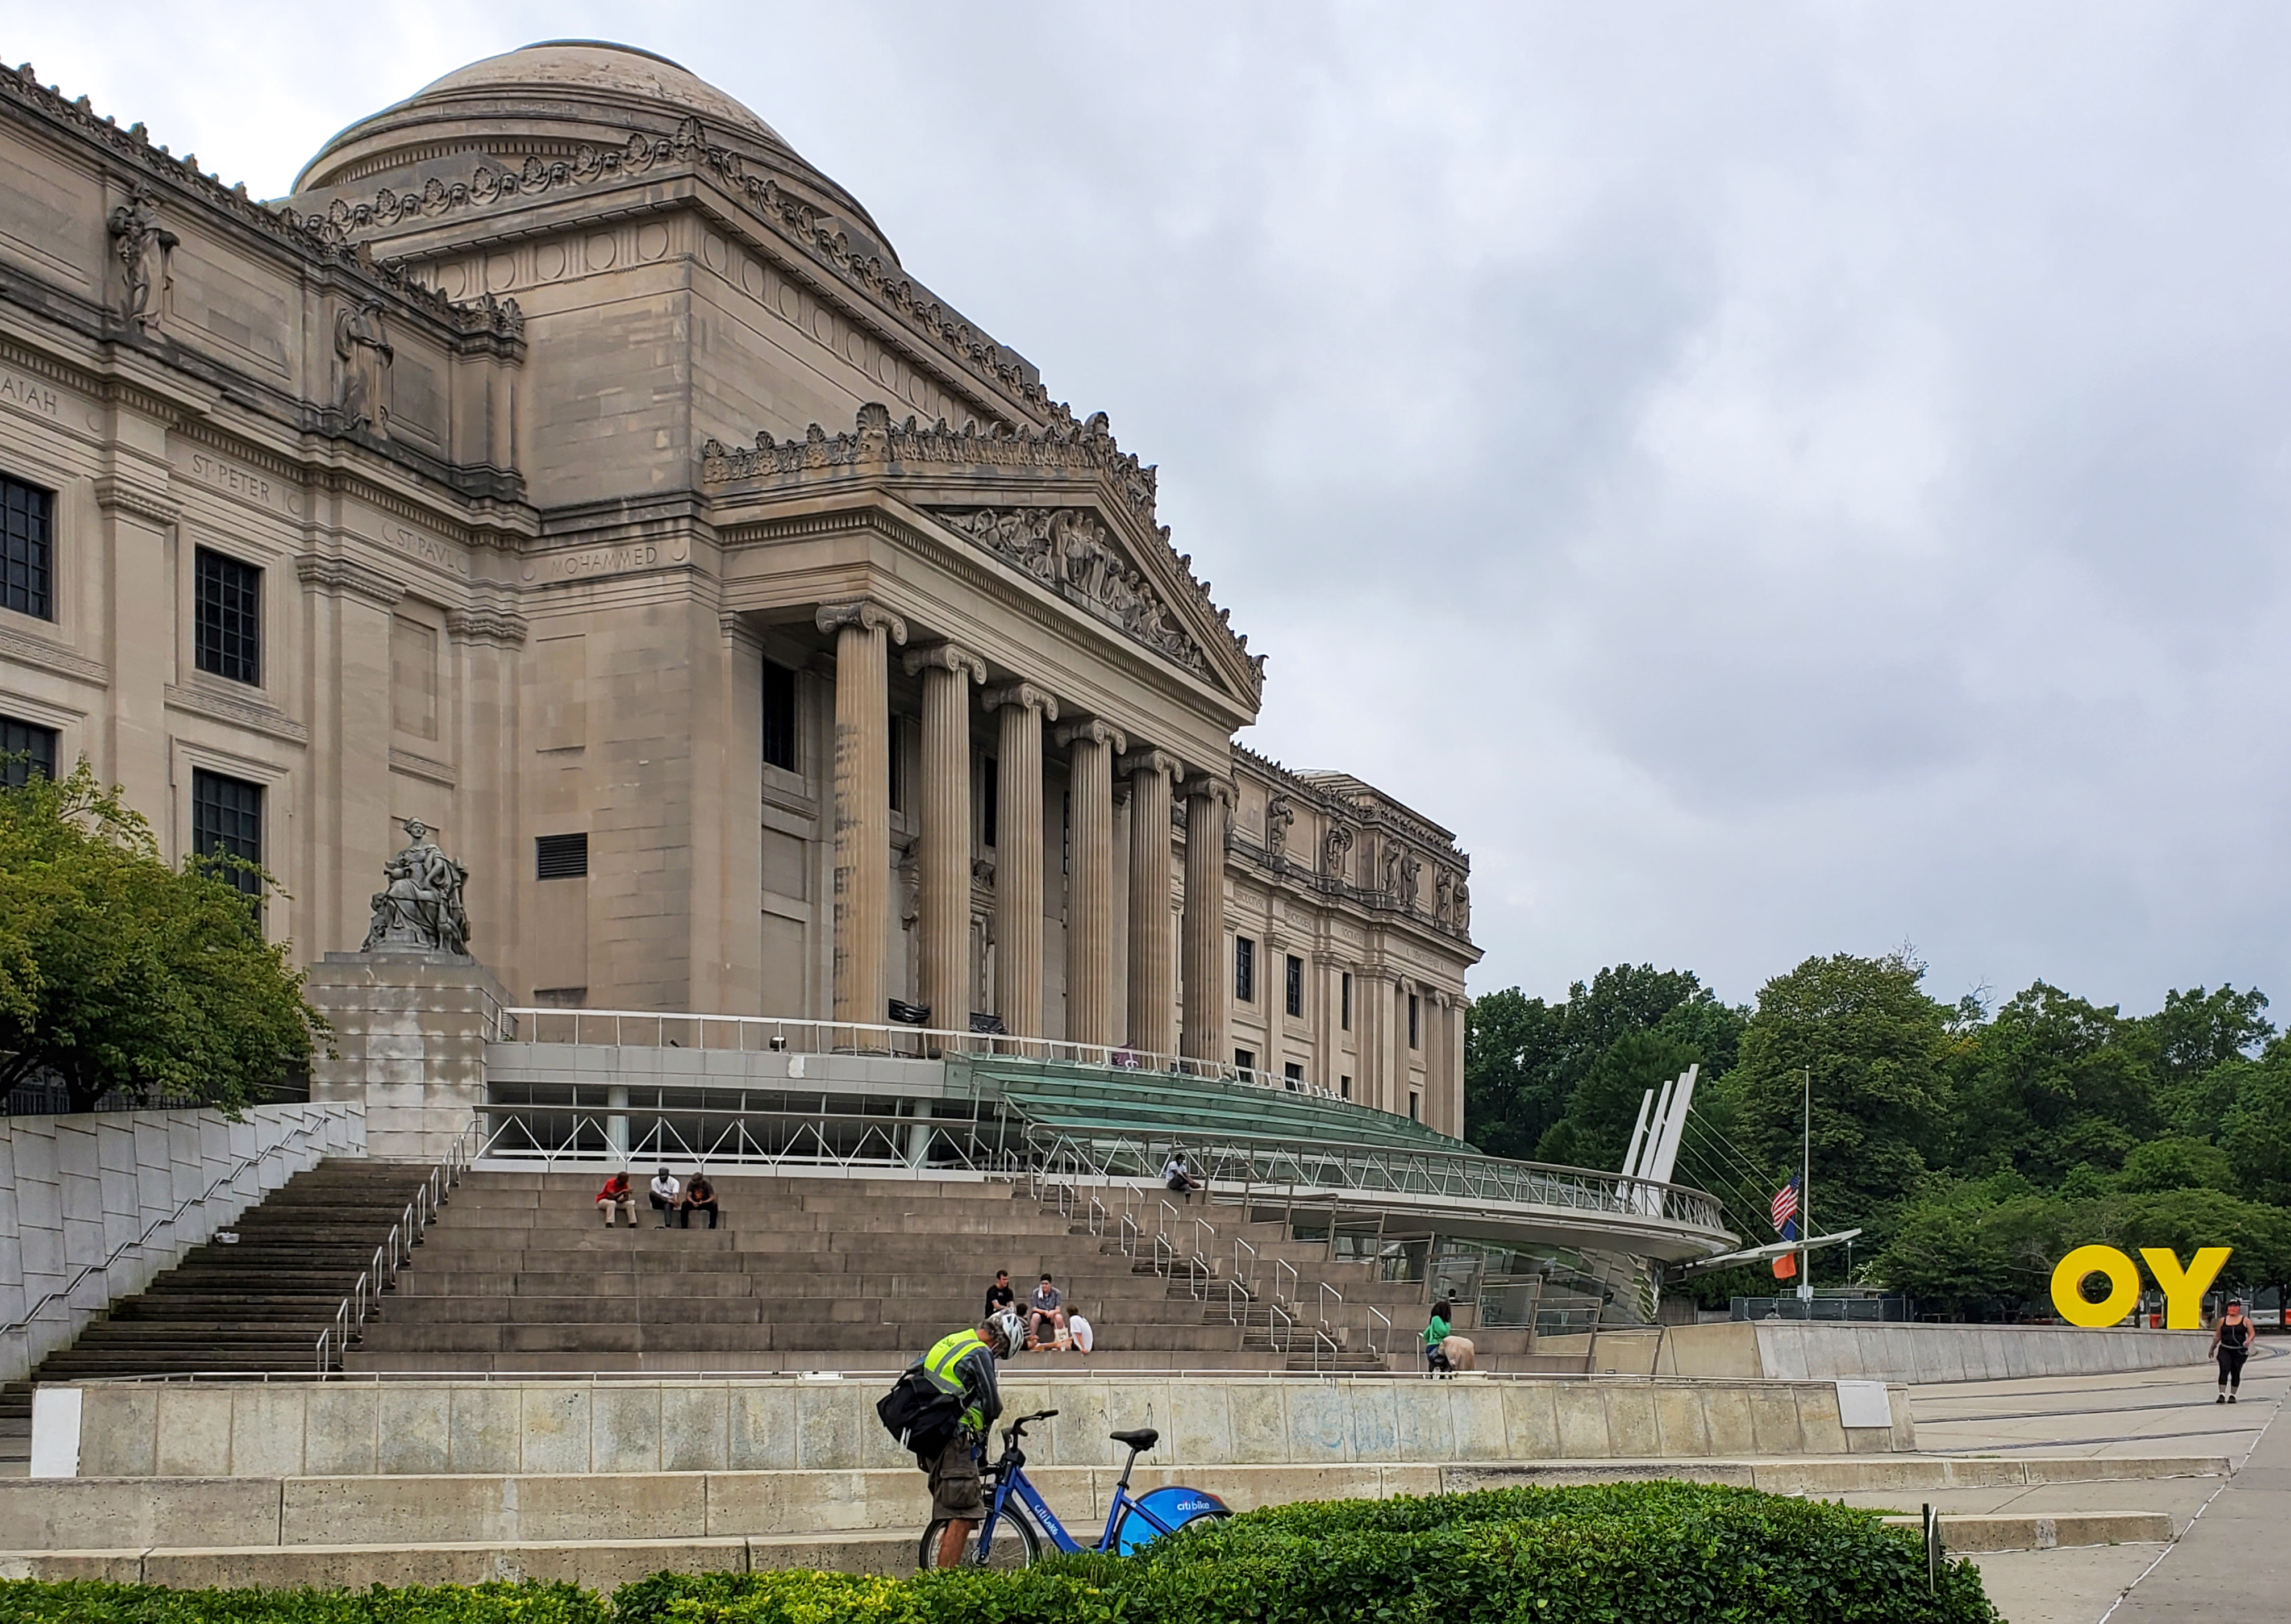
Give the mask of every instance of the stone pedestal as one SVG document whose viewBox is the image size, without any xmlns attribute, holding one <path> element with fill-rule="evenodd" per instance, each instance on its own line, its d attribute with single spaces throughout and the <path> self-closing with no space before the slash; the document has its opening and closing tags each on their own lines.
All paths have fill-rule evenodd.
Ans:
<svg viewBox="0 0 2291 1624">
<path fill-rule="evenodd" d="M 492 977 L 473 957 L 435 953 L 332 953 L 309 971 L 305 993 L 333 1025 L 332 1053 L 312 1057 L 311 1098 L 364 1103 L 368 1154 L 374 1159 L 431 1164 L 442 1160 L 454 1139 L 467 1128 L 486 1098 L 485 1044 L 506 995 Z"/>
</svg>

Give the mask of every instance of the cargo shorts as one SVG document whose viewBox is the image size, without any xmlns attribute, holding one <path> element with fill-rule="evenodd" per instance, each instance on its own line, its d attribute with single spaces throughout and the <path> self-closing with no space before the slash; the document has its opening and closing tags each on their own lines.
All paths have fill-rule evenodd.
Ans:
<svg viewBox="0 0 2291 1624">
<path fill-rule="evenodd" d="M 928 1468 L 928 1483 L 932 1499 L 932 1520 L 984 1521 L 986 1510 L 978 1462 L 974 1455 L 975 1440 L 966 1429 L 960 1428 Z"/>
</svg>

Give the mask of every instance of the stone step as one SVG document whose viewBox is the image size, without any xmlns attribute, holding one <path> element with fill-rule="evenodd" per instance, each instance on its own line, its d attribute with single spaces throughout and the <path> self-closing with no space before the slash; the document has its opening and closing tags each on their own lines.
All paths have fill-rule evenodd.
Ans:
<svg viewBox="0 0 2291 1624">
<path fill-rule="evenodd" d="M 1953 1555 L 2137 1543 L 2168 1543 L 2174 1536 L 2172 1516 L 2163 1512 L 2066 1512 L 2046 1515 L 1945 1514 L 1940 1517 L 1940 1533 L 1945 1550 Z M 1892 1515 L 1882 1519 L 1889 1526 L 1922 1529 L 1922 1515 Z"/>
</svg>

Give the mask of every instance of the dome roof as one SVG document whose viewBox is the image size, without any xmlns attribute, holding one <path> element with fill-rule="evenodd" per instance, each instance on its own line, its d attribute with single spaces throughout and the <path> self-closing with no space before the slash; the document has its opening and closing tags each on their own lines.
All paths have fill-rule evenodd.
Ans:
<svg viewBox="0 0 2291 1624">
<path fill-rule="evenodd" d="M 744 105 L 665 57 L 631 46 L 592 39 L 544 41 L 467 65 L 442 76 L 403 101 L 351 125 L 330 140 L 297 178 L 294 192 L 374 189 L 370 182 L 406 189 L 408 181 L 468 170 L 472 160 L 488 159 L 516 168 L 530 155 L 550 159 L 570 156 L 581 147 L 622 147 L 631 133 L 666 134 L 689 118 L 699 118 L 708 139 L 760 164 L 872 236 L 888 256 L 889 246 L 857 200 L 802 159 L 782 136 Z"/>
</svg>

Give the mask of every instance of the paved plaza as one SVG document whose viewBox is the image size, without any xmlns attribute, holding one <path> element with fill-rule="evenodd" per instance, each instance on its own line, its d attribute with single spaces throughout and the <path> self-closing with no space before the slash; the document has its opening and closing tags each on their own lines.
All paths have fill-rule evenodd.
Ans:
<svg viewBox="0 0 2291 1624">
<path fill-rule="evenodd" d="M 2047 1516 L 2071 1512 L 2168 1514 L 2176 1540 L 1991 1553 L 1976 1556 L 1990 1595 L 2011 1624 L 2127 1624 L 2134 1620 L 2265 1616 L 2264 1599 L 2291 1534 L 2291 1430 L 2275 1421 L 2291 1384 L 2291 1348 L 2275 1341 L 2262 1345 L 2246 1373 L 2240 1403 L 2215 1405 L 2214 1367 L 2207 1363 L 2133 1374 L 1919 1386 L 1911 1393 L 1920 1451 L 1969 1456 L 2224 1457 L 2233 1475 L 2132 1478 L 2121 1481 L 1845 1496 L 1853 1503 L 1913 1512 L 1928 1500 L 1945 1514 Z"/>
</svg>

